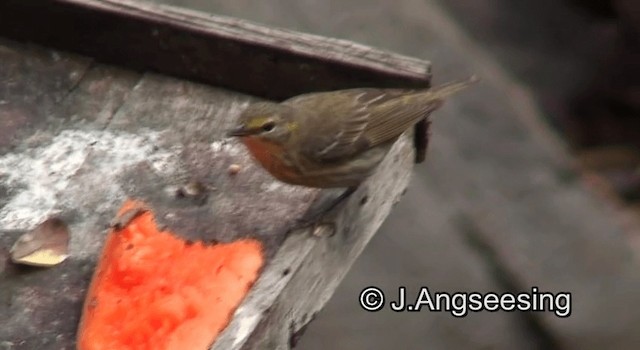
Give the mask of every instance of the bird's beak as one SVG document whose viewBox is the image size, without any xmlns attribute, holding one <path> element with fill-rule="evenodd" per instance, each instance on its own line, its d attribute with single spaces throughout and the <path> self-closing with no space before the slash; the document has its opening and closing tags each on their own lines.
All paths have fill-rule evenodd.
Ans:
<svg viewBox="0 0 640 350">
<path fill-rule="evenodd" d="M 228 130 L 226 134 L 229 137 L 239 137 L 252 135 L 254 132 L 243 125 L 234 129 Z"/>
</svg>

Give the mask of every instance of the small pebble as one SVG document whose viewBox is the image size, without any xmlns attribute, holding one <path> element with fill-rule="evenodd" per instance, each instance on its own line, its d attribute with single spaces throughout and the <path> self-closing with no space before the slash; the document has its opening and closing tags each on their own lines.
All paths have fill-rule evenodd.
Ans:
<svg viewBox="0 0 640 350">
<path fill-rule="evenodd" d="M 335 225 L 324 224 L 313 227 L 312 235 L 319 238 L 324 237 L 329 237 L 334 235 L 336 230 Z"/>
<path fill-rule="evenodd" d="M 207 192 L 207 187 L 199 181 L 191 181 L 181 187 L 177 191 L 177 195 L 181 197 L 197 197 L 202 195 Z"/>
<path fill-rule="evenodd" d="M 241 166 L 238 164 L 231 164 L 228 169 L 228 171 L 230 175 L 234 175 L 238 174 L 241 170 Z"/>
</svg>

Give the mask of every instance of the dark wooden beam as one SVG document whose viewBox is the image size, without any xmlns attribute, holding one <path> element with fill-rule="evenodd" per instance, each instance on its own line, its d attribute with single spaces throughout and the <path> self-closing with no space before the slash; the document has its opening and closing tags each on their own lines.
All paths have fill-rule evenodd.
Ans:
<svg viewBox="0 0 640 350">
<path fill-rule="evenodd" d="M 102 62 L 111 63 L 138 70 L 149 70 L 226 88 L 270 99 L 282 99 L 305 92 L 367 86 L 388 87 L 425 87 L 429 85 L 430 63 L 371 48 L 351 42 L 261 26 L 239 19 L 211 15 L 177 8 L 127 0 L 53 0 L 39 1 L 5 0 L 0 3 L 0 36 L 29 41 L 90 56 Z"/>
<path fill-rule="evenodd" d="M 264 349 L 261 343 L 282 335 L 281 344 L 289 344 L 289 337 L 310 321 L 310 317 L 322 308 L 408 184 L 413 154 L 410 140 L 405 136 L 395 145 L 376 173 L 359 188 L 340 209 L 333 226 L 321 226 L 321 230 L 297 229 L 296 221 L 303 216 L 309 207 L 331 193 L 279 183 L 253 161 L 240 141 L 225 139 L 224 132 L 253 97 L 227 90 L 155 74 L 141 74 L 94 62 L 89 58 L 0 38 L 0 215 L 0 344 L 18 350 L 54 350 L 75 348 L 76 329 L 86 289 L 109 223 L 126 198 L 142 199 L 155 214 L 160 225 L 189 240 L 225 243 L 248 237 L 260 242 L 265 258 L 265 266 L 251 291 L 217 341 L 216 350 Z M 10 263 L 10 249 L 19 236 L 50 215 L 56 215 L 69 226 L 71 234 L 69 258 L 58 266 L 39 270 Z M 178 189 L 193 182 L 200 183 L 205 190 L 198 196 L 181 196 Z M 232 176 L 228 170 L 233 163 L 241 170 Z M 26 211 L 21 198 L 30 198 Z"/>
</svg>

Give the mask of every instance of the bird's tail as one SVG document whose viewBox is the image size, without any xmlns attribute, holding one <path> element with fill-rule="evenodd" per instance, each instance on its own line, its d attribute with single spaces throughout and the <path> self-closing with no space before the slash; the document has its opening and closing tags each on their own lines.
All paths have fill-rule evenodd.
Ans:
<svg viewBox="0 0 640 350">
<path fill-rule="evenodd" d="M 446 83 L 442 85 L 431 88 L 428 90 L 433 100 L 437 100 L 442 99 L 463 89 L 479 81 L 479 76 L 473 75 L 467 79 L 463 81 L 457 81 Z"/>
</svg>

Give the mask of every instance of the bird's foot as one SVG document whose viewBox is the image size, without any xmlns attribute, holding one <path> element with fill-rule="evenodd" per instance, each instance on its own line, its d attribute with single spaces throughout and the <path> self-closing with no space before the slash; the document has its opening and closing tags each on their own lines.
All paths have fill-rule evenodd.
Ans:
<svg viewBox="0 0 640 350">
<path fill-rule="evenodd" d="M 350 187 L 342 193 L 336 198 L 322 198 L 316 201 L 304 215 L 296 221 L 291 230 L 312 228 L 314 236 L 323 236 L 332 235 L 336 228 L 335 226 L 335 222 L 343 203 L 354 193 L 357 187 Z"/>
</svg>

